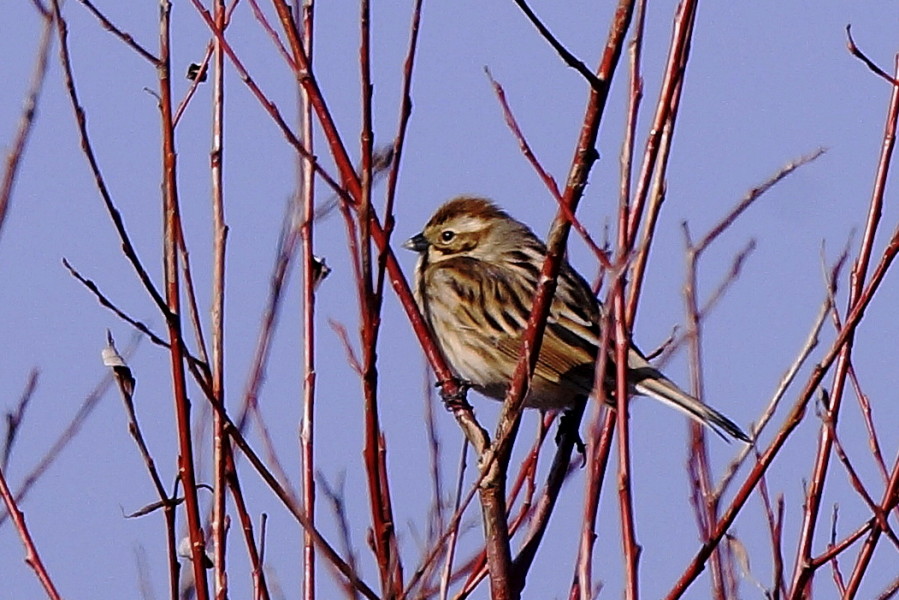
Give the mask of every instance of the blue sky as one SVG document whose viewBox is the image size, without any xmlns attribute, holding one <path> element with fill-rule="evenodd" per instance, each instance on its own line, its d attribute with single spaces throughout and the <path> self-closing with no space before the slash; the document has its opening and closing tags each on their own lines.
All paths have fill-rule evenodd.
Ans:
<svg viewBox="0 0 899 600">
<path fill-rule="evenodd" d="M 707 295 L 729 270 L 732 257 L 753 238 L 758 244 L 735 287 L 705 323 L 706 392 L 709 402 L 746 427 L 756 418 L 806 337 L 823 296 L 821 253 L 832 262 L 854 232 L 852 257 L 865 221 L 890 89 L 844 49 L 847 23 L 867 54 L 889 71 L 897 48 L 894 33 L 899 10 L 894 3 L 823 2 L 704 3 L 700 7 L 668 177 L 668 191 L 633 337 L 643 348 L 654 348 L 684 319 L 682 221 L 697 235 L 709 228 L 745 193 L 789 161 L 823 146 L 829 151 L 767 194 L 716 243 L 701 266 L 700 292 Z M 41 379 L 6 474 L 15 489 L 105 373 L 99 356 L 109 327 L 123 347 L 131 333 L 71 278 L 60 263 L 64 256 L 131 314 L 161 331 L 163 323 L 119 250 L 119 245 L 82 156 L 54 45 L 44 96 L 0 242 L 0 337 L 8 348 L 0 362 L 0 408 L 12 408 L 32 368 L 41 369 Z M 511 2 L 426 1 L 413 91 L 414 108 L 397 195 L 397 241 L 416 233 L 439 203 L 462 192 L 488 196 L 543 235 L 556 208 L 509 133 L 482 67 L 503 84 L 513 110 L 539 159 L 562 182 L 569 166 L 588 86 L 543 42 Z M 166 594 L 162 516 L 121 518 L 155 499 L 115 393 L 105 395 L 90 419 L 22 506 L 50 573 L 66 597 L 118 598 L 138 596 L 134 549 L 145 547 L 157 598 Z M 65 5 L 76 79 L 99 161 L 133 240 L 156 282 L 162 281 L 159 134 L 154 69 L 102 29 L 77 2 Z M 254 346 L 285 202 L 293 192 L 295 156 L 275 126 L 230 68 L 227 74 L 225 179 L 226 218 L 230 227 L 226 311 L 228 404 L 237 406 Z M 357 344 L 357 309 L 342 220 L 336 215 L 317 224 L 316 248 L 334 270 L 318 294 L 318 461 L 329 481 L 346 474 L 347 507 L 367 580 L 377 578 L 365 546 L 367 500 L 361 462 L 362 430 L 360 386 L 327 319 L 344 323 Z M 644 597 L 658 597 L 671 586 L 698 547 L 685 472 L 687 426 L 682 416 L 644 399 L 632 405 L 634 495 Z M 428 474 L 422 391 L 426 364 L 394 295 L 388 290 L 380 355 L 380 396 L 400 537 L 407 562 L 418 556 L 413 526 L 422 531 L 428 504 L 421 491 Z M 178 129 L 181 208 L 202 308 L 209 304 L 211 230 L 209 203 L 209 86 L 202 87 Z M 853 359 L 864 390 L 871 397 L 887 461 L 896 459 L 899 375 L 894 363 L 899 285 L 890 273 L 859 331 Z M 317 6 L 316 75 L 353 156 L 358 156 L 359 109 L 357 4 L 340 1 Z M 297 436 L 301 376 L 298 280 L 294 272 L 260 402 L 287 471 L 298 475 Z M 394 136 L 411 2 L 373 5 L 374 124 L 378 143 Z M 15 130 L 41 24 L 29 2 L 9 6 L 0 29 L 0 140 L 7 144 Z M 154 458 L 174 478 L 175 441 L 167 354 L 144 342 L 130 362 L 138 381 L 136 403 Z M 525 597 L 564 597 L 570 581 L 582 500 L 583 475 L 576 473 L 564 491 Z M 578 215 L 595 233 L 614 218 L 627 72 L 621 69 L 601 128 L 597 162 Z M 256 80 L 289 116 L 296 96 L 290 73 L 243 2 L 227 35 Z M 769 489 L 786 500 L 786 554 L 791 557 L 819 422 L 809 415 L 770 472 Z M 241 472 L 254 514 L 269 513 L 269 563 L 288 598 L 298 595 L 298 527 L 247 468 Z M 533 3 L 554 33 L 591 68 L 606 36 L 612 3 Z M 655 103 L 675 2 L 650 3 L 644 57 L 645 93 L 640 146 Z M 596 574 L 607 586 L 601 597 L 619 597 L 623 570 L 613 487 L 606 484 L 600 515 Z M 180 73 L 202 57 L 209 33 L 190 3 L 175 3 L 173 14 L 175 97 L 188 88 Z M 882 488 L 853 395 L 847 394 L 840 436 L 862 477 L 878 499 Z M 13 529 L 0 526 L 0 573 L 13 598 L 41 597 Z M 754 576 L 768 583 L 771 566 L 760 501 L 754 496 L 733 529 L 750 552 Z M 839 531 L 845 535 L 870 515 L 836 462 L 829 474 L 824 510 L 840 503 Z M 156 46 L 157 3 L 103 3 L 109 17 L 151 49 Z M 872 597 L 897 575 L 895 548 L 882 541 L 861 597 Z M 450 416 L 438 410 L 446 475 L 451 478 L 462 437 Z M 892 188 L 888 187 L 878 254 L 899 217 Z M 572 237 L 571 262 L 588 275 L 597 269 L 584 245 Z M 740 447 L 711 439 L 712 463 L 719 471 Z M 686 355 L 681 352 L 665 369 L 677 382 L 689 383 Z M 248 596 L 249 581 L 236 558 L 231 597 Z M 474 397 L 479 417 L 493 428 L 497 405 Z M 703 575 L 686 597 L 707 597 L 707 575 Z M 335 528 L 322 504 L 322 531 L 334 538 Z M 821 552 L 830 530 L 823 518 L 815 550 Z M 536 426 L 536 414 L 528 414 L 522 430 L 526 441 Z M 833 597 L 828 573 L 821 571 L 822 597 Z M 829 323 L 813 361 L 834 337 Z M 746 580 L 740 589 L 746 598 L 763 596 Z M 415 256 L 401 251 L 402 265 L 411 274 Z M 462 548 L 473 548 L 477 526 Z M 845 274 L 838 299 L 845 306 Z M 323 569 L 322 598 L 330 589 Z"/>
</svg>

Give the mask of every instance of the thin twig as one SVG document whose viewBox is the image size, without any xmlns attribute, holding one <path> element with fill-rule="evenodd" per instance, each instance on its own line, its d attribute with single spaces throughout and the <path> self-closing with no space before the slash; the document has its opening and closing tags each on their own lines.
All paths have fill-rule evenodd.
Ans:
<svg viewBox="0 0 899 600">
<path fill-rule="evenodd" d="M 899 118 L 899 85 L 893 87 L 885 121 L 882 145 L 860 249 L 851 273 L 848 306 L 852 312 L 861 301 L 873 249 L 874 242 L 881 220 L 884 194 L 895 142 L 896 129 Z M 804 511 L 791 591 L 791 598 L 797 599 L 804 595 L 809 586 L 813 571 L 805 567 L 812 555 L 812 546 L 828 469 L 831 459 L 833 444 L 832 429 L 822 428 L 819 438 Z M 841 350 L 834 374 L 829 412 L 835 428 L 837 424 L 855 335 L 850 334 Z M 847 592 L 857 589 L 863 569 L 854 572 L 847 587 Z M 863 550 L 856 565 L 857 570 L 867 563 L 866 546 Z M 896 56 L 895 70 L 899 73 L 899 56 Z M 875 529 L 874 537 L 879 535 L 880 529 Z"/>
<path fill-rule="evenodd" d="M 25 100 L 15 137 L 9 146 L 6 158 L 6 166 L 0 186 L 0 235 L 8 212 L 16 177 L 23 158 L 28 141 L 36 119 L 39 99 L 41 98 L 48 65 L 48 59 L 52 42 L 54 19 L 53 13 L 42 11 L 44 24 L 37 48 L 31 81 Z"/>
<path fill-rule="evenodd" d="M 235 424 L 228 416 L 223 406 L 217 403 L 207 395 L 207 399 L 213 406 L 214 410 L 221 414 L 226 426 L 226 431 L 233 442 L 241 451 L 263 480 L 290 513 L 311 537 L 324 558 L 356 588 L 369 600 L 378 600 L 378 596 L 360 577 L 357 571 L 351 568 L 347 563 L 327 541 L 309 520 L 304 510 L 299 506 L 294 495 L 284 487 L 266 466 L 259 456 L 248 443 Z"/>
<path fill-rule="evenodd" d="M 503 111 L 506 122 L 516 139 L 523 154 L 533 167 L 544 184 L 557 203 L 559 208 L 574 228 L 579 234 L 603 266 L 612 270 L 613 266 L 607 254 L 596 244 L 591 235 L 563 201 L 562 196 L 554 177 L 547 171 L 536 157 L 525 137 L 507 101 L 504 89 L 493 77 L 489 69 L 485 66 L 485 73 L 492 86 Z"/>
<path fill-rule="evenodd" d="M 854 368 L 850 368 L 849 372 L 849 376 L 856 394 L 868 434 L 869 444 L 872 456 L 885 484 L 889 481 L 889 475 L 881 448 L 879 437 L 875 429 L 872 413 L 872 409 L 868 396 L 863 392 L 856 372 Z"/>
<path fill-rule="evenodd" d="M 316 337 L 315 304 L 318 279 L 316 274 L 317 262 L 314 251 L 315 173 L 308 162 L 297 157 L 298 187 L 296 198 L 300 204 L 295 212 L 302 211 L 302 224 L 298 225 L 302 257 L 303 367 L 302 418 L 300 428 L 300 438 L 303 505 L 311 523 L 315 525 L 316 493 L 315 462 L 315 400 L 316 396 L 315 343 Z M 303 600 L 315 600 L 316 576 L 315 546 L 310 535 L 303 533 Z M 296 4 L 296 21 L 301 28 L 304 47 L 311 62 L 313 54 L 314 26 L 314 0 L 307 0 Z M 312 110 L 307 93 L 301 85 L 297 84 L 299 99 L 299 120 L 302 141 L 311 152 L 314 147 Z M 355 559 L 348 546 L 343 550 L 352 569 L 356 569 Z M 343 541 L 348 542 L 346 535 Z"/>
<path fill-rule="evenodd" d="M 823 302 L 819 311 L 802 347 L 794 360 L 782 376 L 774 393 L 758 421 L 751 428 L 750 435 L 751 439 L 757 439 L 770 421 L 789 387 L 819 341 L 819 334 L 830 308 L 830 301 L 827 297 Z M 738 455 L 727 466 L 719 484 L 713 494 L 720 499 L 728 488 L 740 467 L 753 452 L 754 446 L 743 446 Z"/>
<path fill-rule="evenodd" d="M 384 213 L 384 229 L 388 243 L 394 227 L 394 221 L 393 212 L 400 167 L 405 143 L 408 126 L 412 113 L 412 102 L 411 87 L 420 30 L 423 0 L 415 0 L 412 8 L 409 39 L 403 70 L 403 74 L 399 120 L 397 131 L 392 147 L 392 154 L 387 177 L 386 194 Z M 380 294 L 383 287 L 384 274 L 386 267 L 386 257 L 382 250 L 379 255 L 379 270 L 376 288 Z"/>
<path fill-rule="evenodd" d="M 63 257 L 62 262 L 71 275 L 86 287 L 97 299 L 100 304 L 111 311 L 118 317 L 143 335 L 155 345 L 168 349 L 170 344 L 151 330 L 146 324 L 133 318 L 116 305 L 102 292 L 94 281 L 86 278 Z M 182 349 L 195 374 L 203 380 L 207 380 L 209 371 L 207 363 L 193 356 L 187 348 Z"/>
<path fill-rule="evenodd" d="M 586 79 L 593 89 L 602 91 L 603 83 L 583 62 L 578 59 L 569 51 L 564 46 L 549 30 L 539 19 L 524 0 L 514 0 L 524 14 L 541 35 L 559 55 L 568 66 L 574 69 L 582 76 Z"/>
<path fill-rule="evenodd" d="M 879 439 L 874 426 L 870 404 L 866 395 L 862 390 L 855 370 L 851 362 L 848 369 L 848 375 L 852 384 L 857 397 L 869 436 L 869 446 L 876 464 L 880 471 L 885 485 L 888 485 L 889 475 L 880 447 Z M 836 289 L 836 272 L 848 258 L 851 241 L 850 237 L 837 265 L 831 272 L 832 285 L 829 286 L 832 321 L 837 331 L 842 327 L 842 321 L 837 308 L 835 295 Z"/>
<path fill-rule="evenodd" d="M 820 148 L 814 152 L 787 163 L 776 173 L 760 185 L 752 189 L 721 219 L 707 232 L 699 242 L 693 244 L 693 251 L 698 258 L 710 245 L 714 240 L 733 224 L 736 219 L 753 203 L 776 184 L 800 167 L 816 159 L 824 153 L 827 149 Z M 699 311 L 700 316 L 704 318 L 711 311 L 738 274 L 743 260 L 754 247 L 751 241 L 746 250 L 738 254 L 735 260 L 732 264 L 731 275 L 723 280 L 717 289 L 704 304 Z M 685 332 L 664 350 L 660 363 L 664 363 L 682 344 L 688 336 Z M 637 298 L 632 294 L 628 301 L 634 302 Z M 642 253 L 643 247 L 636 252 Z M 687 227 L 686 221 L 681 227 Z M 636 308 L 631 304 L 630 308 Z"/>
<path fill-rule="evenodd" d="M 695 21 L 696 3 L 692 0 L 679 3 L 674 19 L 672 40 L 669 49 L 660 93 L 652 126 L 648 135 L 641 169 L 633 196 L 629 198 L 623 181 L 618 210 L 627 216 L 627 223 L 623 226 L 628 234 L 625 246 L 629 251 L 634 249 L 638 229 L 642 229 L 642 240 L 635 253 L 626 312 L 627 324 L 633 328 L 649 253 L 662 205 L 666 197 L 667 171 L 676 119 L 679 112 L 680 101 Z M 648 192 L 649 204 L 643 217 Z M 632 117 L 636 119 L 636 105 Z"/>
<path fill-rule="evenodd" d="M 219 403 L 224 403 L 225 360 L 224 355 L 226 246 L 228 230 L 225 219 L 223 169 L 224 135 L 224 53 L 218 40 L 214 43 L 212 105 L 213 113 L 210 158 L 212 224 L 213 230 L 212 293 L 210 316 L 212 335 L 212 392 Z M 228 594 L 228 581 L 226 563 L 227 552 L 226 541 L 227 526 L 226 495 L 228 485 L 229 463 L 233 465 L 230 443 L 224 431 L 224 424 L 219 414 L 213 414 L 213 502 L 211 536 L 213 548 L 214 592 L 216 598 L 226 598 Z M 189 290 L 194 326 L 198 339 L 198 347 L 202 350 L 204 346 L 186 252 L 182 250 L 185 263 L 185 281 Z M 213 4 L 216 23 L 221 30 L 225 28 L 227 16 L 224 0 L 215 0 Z M 179 238 L 185 247 L 183 232 Z"/>
<path fill-rule="evenodd" d="M 237 516 L 244 534 L 244 538 L 252 569 L 252 575 L 254 590 L 254 600 L 269 600 L 270 596 L 264 565 L 264 547 L 258 547 L 264 545 L 265 535 L 265 512 L 262 516 L 262 530 L 260 543 L 257 545 L 254 535 L 252 518 L 248 511 L 241 487 L 240 481 L 236 472 L 233 452 L 230 448 L 225 458 L 225 473 L 227 482 L 233 498 Z"/>
<path fill-rule="evenodd" d="M 107 330 L 107 347 L 103 350 L 104 365 L 109 367 L 118 385 L 125 409 L 128 423 L 128 429 L 137 446 L 159 499 L 157 506 L 163 509 L 166 523 L 166 537 L 168 550 L 169 586 L 172 591 L 177 590 L 179 572 L 180 568 L 176 548 L 176 537 L 174 508 L 181 502 L 177 499 L 168 495 L 138 421 L 133 399 L 136 381 L 124 358 L 116 350 L 112 334 Z"/>
<path fill-rule="evenodd" d="M 776 457 L 792 433 L 803 419 L 808 404 L 824 377 L 833 365 L 843 348 L 849 341 L 863 317 L 866 309 L 879 289 L 887 272 L 899 251 L 899 228 L 897 228 L 867 284 L 849 313 L 843 326 L 828 350 L 813 370 L 782 427 L 768 448 L 761 454 L 753 468 L 729 505 L 715 525 L 709 543 L 701 547 L 666 597 L 670 600 L 681 597 L 687 588 L 701 572 L 714 544 L 719 542 L 744 506 L 759 480 Z"/>
<path fill-rule="evenodd" d="M 351 256 L 358 256 L 358 269 L 354 270 L 360 313 L 361 358 L 364 431 L 363 456 L 368 489 L 372 528 L 371 543 L 381 578 L 382 594 L 386 597 L 396 597 L 403 589 L 402 561 L 398 548 L 386 461 L 386 440 L 381 428 L 379 411 L 377 355 L 381 320 L 381 293 L 375 291 L 374 274 L 372 259 L 372 216 L 373 142 L 372 106 L 373 92 L 371 65 L 371 17 L 369 0 L 361 0 L 359 18 L 360 33 L 359 56 L 361 107 L 360 147 L 361 163 L 359 171 L 360 194 L 357 198 L 358 238 L 354 238 L 356 230 L 346 218 Z"/>
<path fill-rule="evenodd" d="M 173 126 L 177 128 L 180 121 L 200 85 L 204 80 L 202 75 L 207 73 L 209 63 L 212 57 L 214 44 L 211 40 L 206 47 L 203 58 L 196 66 L 197 75 L 193 77 L 187 90 L 177 106 L 173 119 Z"/>
<path fill-rule="evenodd" d="M 15 499 L 16 503 L 22 503 L 35 483 L 42 477 L 55 462 L 62 452 L 80 431 L 87 419 L 108 390 L 113 381 L 112 375 L 106 372 L 84 399 L 81 405 L 45 453 L 22 481 L 15 493 Z M 139 343 L 141 338 L 135 335 L 130 340 L 129 345 L 122 353 L 126 359 L 134 353 Z M 3 512 L 0 516 L 0 525 L 1 527 L 9 515 Z"/>
<path fill-rule="evenodd" d="M 80 102 L 75 85 L 68 45 L 68 26 L 62 16 L 59 0 L 52 0 L 60 47 L 60 58 L 63 69 L 65 84 L 75 116 L 81 143 L 81 147 L 88 162 L 99 192 L 122 244 L 122 250 L 146 290 L 167 321 L 172 318 L 165 300 L 157 289 L 138 256 L 127 232 L 121 214 L 116 207 L 101 171 L 88 132 L 86 114 Z"/>
<path fill-rule="evenodd" d="M 259 409 L 258 399 L 270 356 L 273 337 L 278 324 L 289 268 L 296 255 L 300 237 L 299 231 L 295 226 L 294 207 L 290 203 L 286 207 L 276 253 L 275 262 L 269 284 L 269 294 L 261 322 L 253 357 L 248 370 L 247 382 L 242 393 L 242 403 L 236 421 L 239 431 L 244 433 L 251 416 L 255 417 L 255 422 L 269 459 L 280 480 L 291 495 L 295 496 L 286 471 L 282 465 Z"/>
<path fill-rule="evenodd" d="M 876 517 L 873 521 L 871 529 L 858 555 L 853 569 L 846 587 L 846 597 L 854 597 L 869 566 L 874 550 L 881 535 L 887 531 L 886 524 L 887 524 L 886 515 L 899 505 L 899 458 L 895 463 L 888 483 L 883 493 L 882 499 L 875 513 Z M 894 244 L 899 248 L 899 234 L 894 240 Z M 896 538 L 894 534 L 891 538 L 896 544 Z"/>
<path fill-rule="evenodd" d="M 318 176 L 342 198 L 346 199 L 352 196 L 320 165 L 316 157 L 303 144 L 297 137 L 277 106 L 258 86 L 225 38 L 223 33 L 217 29 L 210 14 L 198 0 L 191 0 L 194 6 L 215 36 L 219 39 L 226 54 L 237 71 L 240 78 L 276 123 L 287 141 L 311 166 Z M 290 8 L 285 5 L 285 9 L 290 20 Z"/>
<path fill-rule="evenodd" d="M 447 545 L 445 566 L 440 581 L 439 600 L 446 600 L 448 592 L 450 576 L 451 572 L 459 535 L 459 529 L 458 524 L 452 530 Z M 453 507 L 455 512 L 458 513 L 460 509 L 464 476 L 466 470 L 467 462 L 468 440 L 463 440 L 458 469 L 457 474 L 457 483 L 456 487 Z"/>
<path fill-rule="evenodd" d="M 207 43 L 202 60 L 198 63 L 192 63 L 187 74 L 191 82 L 176 109 L 173 119 L 173 126 L 177 128 L 180 121 L 201 83 L 205 82 L 205 77 L 208 71 L 208 66 L 212 56 L 214 45 L 215 37 Z M 222 31 L 227 28 L 231 20 L 231 16 L 236 8 L 240 0 L 232 0 L 226 12 L 225 22 L 222 26 Z M 192 77 L 190 68 L 195 68 L 195 73 Z"/>
<path fill-rule="evenodd" d="M 826 427 L 830 429 L 834 442 L 834 449 L 840 462 L 845 468 L 850 484 L 859 496 L 872 512 L 878 525 L 889 538 L 899 547 L 899 540 L 892 530 L 886 517 L 867 489 L 859 476 L 857 471 L 848 457 L 831 420 L 825 406 L 820 416 Z M 827 396 L 822 394 L 827 402 Z"/>
<path fill-rule="evenodd" d="M 428 444 L 428 451 L 430 466 L 430 480 L 433 498 L 428 521 L 427 539 L 430 546 L 435 543 L 436 537 L 445 526 L 445 505 L 443 475 L 441 465 L 444 451 L 442 441 L 439 434 L 435 412 L 435 399 L 432 392 L 433 388 L 428 371 L 424 370 L 422 380 L 422 396 L 424 407 L 424 418 Z"/>
<path fill-rule="evenodd" d="M 847 40 L 847 48 L 850 53 L 864 63 L 870 70 L 883 79 L 895 86 L 899 85 L 899 80 L 891 76 L 865 55 L 856 45 L 851 33 L 851 24 L 847 24 L 846 28 Z"/>
<path fill-rule="evenodd" d="M 845 551 L 864 535 L 870 531 L 874 521 L 872 518 L 860 526 L 852 533 L 848 535 L 840 542 L 836 542 L 832 539 L 828 545 L 826 551 L 810 560 L 810 566 L 817 568 L 829 562 L 837 555 Z"/>
<path fill-rule="evenodd" d="M 278 34 L 274 29 L 259 6 L 257 0 L 249 0 L 254 16 L 268 36 L 270 37 L 276 49 L 281 57 L 288 65 L 293 70 L 296 66 Z M 308 43 L 312 40 L 304 35 L 304 43 Z M 307 53 L 311 58 L 311 46 L 307 46 Z M 312 144 L 310 139 L 304 139 L 304 142 Z M 311 150 L 312 146 L 306 146 Z"/>
<path fill-rule="evenodd" d="M 772 505 L 767 484 L 767 477 L 762 477 L 759 482 L 759 493 L 762 500 L 771 541 L 772 557 L 772 585 L 769 596 L 772 600 L 779 600 L 786 592 L 783 571 L 784 566 L 783 555 L 783 521 L 785 504 L 783 494 L 778 494 L 776 501 L 776 512 Z"/>
<path fill-rule="evenodd" d="M 152 343 L 161 347 L 168 348 L 169 344 L 162 338 L 151 330 L 147 325 L 142 322 L 137 320 L 130 316 L 117 306 L 102 292 L 94 281 L 85 277 L 63 256 L 62 261 L 63 266 L 68 270 L 70 274 L 95 295 L 101 305 L 110 310 L 119 318 L 129 324 L 135 329 L 146 336 Z"/>
<path fill-rule="evenodd" d="M 630 74 L 628 100 L 625 123 L 625 132 L 619 160 L 620 166 L 618 209 L 619 215 L 628 212 L 632 201 L 631 194 L 635 143 L 638 118 L 643 96 L 642 57 L 645 23 L 646 0 L 640 0 L 637 5 L 634 32 L 629 47 L 629 58 Z M 629 292 L 627 317 L 629 323 L 633 328 L 637 297 L 642 286 L 643 274 L 647 258 L 641 252 L 637 255 L 633 270 L 633 283 Z M 587 582 L 577 582 L 580 586 L 580 595 L 582 600 L 586 600 L 592 586 Z"/>
<path fill-rule="evenodd" d="M 19 510 L 17 503 L 9 487 L 2 469 L 0 469 L 0 496 L 3 500 L 8 514 L 12 516 L 13 523 L 25 548 L 25 561 L 33 570 L 48 596 L 52 600 L 61 600 L 61 596 L 57 590 L 39 554 L 35 543 L 28 529 L 23 512 Z"/>
<path fill-rule="evenodd" d="M 90 13 L 94 15 L 105 29 L 120 39 L 135 52 L 154 66 L 158 66 L 160 59 L 135 40 L 132 35 L 114 25 L 108 17 L 101 11 L 89 0 L 78 0 L 81 4 L 87 8 Z"/>
<path fill-rule="evenodd" d="M 343 551 L 348 564 L 353 570 L 357 570 L 357 562 L 352 542 L 351 529 L 344 499 L 345 474 L 341 474 L 336 485 L 332 487 L 322 473 L 318 472 L 317 479 L 321 486 L 325 498 L 330 502 L 333 514 L 337 524 Z M 345 583 L 344 590 L 348 597 L 358 598 L 358 591 L 352 587 L 349 583 Z"/>
<path fill-rule="evenodd" d="M 208 600 L 209 592 L 204 565 L 206 542 L 199 512 L 193 446 L 191 438 L 190 403 L 187 396 L 184 354 L 182 350 L 181 297 L 178 269 L 178 242 L 182 228 L 180 214 L 176 168 L 177 164 L 174 133 L 171 81 L 170 29 L 171 3 L 165 0 L 159 8 L 159 63 L 157 68 L 159 84 L 159 103 L 162 132 L 163 173 L 162 178 L 164 226 L 163 230 L 163 254 L 166 312 L 170 345 L 169 349 L 179 451 L 178 457 L 180 481 L 184 491 L 186 519 L 188 527 L 196 600 Z"/>
<path fill-rule="evenodd" d="M 718 498 L 711 493 L 712 481 L 709 453 L 705 431 L 701 424 L 693 422 L 690 426 L 690 442 L 688 448 L 687 466 L 691 487 L 691 500 L 700 538 L 705 543 L 718 514 Z M 687 322 L 685 335 L 689 343 L 691 386 L 691 395 L 701 400 L 705 398 L 702 341 L 704 323 L 699 314 L 698 301 L 698 273 L 699 253 L 693 243 L 686 222 L 683 226 L 686 248 L 686 271 L 683 295 Z M 722 600 L 728 595 L 727 576 L 734 571 L 732 557 L 724 545 L 716 549 L 710 556 L 711 594 L 714 598 Z M 734 264 L 741 264 L 739 258 Z M 734 268 L 732 274 L 739 270 Z"/>
<path fill-rule="evenodd" d="M 894 598 L 899 592 L 899 576 L 898 576 L 879 594 L 878 594 L 875 600 L 890 600 Z"/>
<path fill-rule="evenodd" d="M 845 585 L 843 577 L 839 567 L 838 556 L 834 555 L 829 562 L 831 569 L 834 582 L 836 588 L 841 597 L 845 597 Z M 834 504 L 832 515 L 831 532 L 831 544 L 835 544 L 838 518 L 838 505 Z"/>
<path fill-rule="evenodd" d="M 0 469 L 5 470 L 7 469 L 11 452 L 17 438 L 17 434 L 25 415 L 25 412 L 35 392 L 40 372 L 36 367 L 30 373 L 24 389 L 14 409 L 6 412 L 6 431 L 4 437 L 2 452 L 0 455 Z"/>
<path fill-rule="evenodd" d="M 653 172 L 659 158 L 660 142 L 666 129 L 666 124 L 672 124 L 677 106 L 673 99 L 679 90 L 686 67 L 695 16 L 697 2 L 689 0 L 679 4 L 674 19 L 673 32 L 662 82 L 660 95 L 644 150 L 643 160 L 635 191 L 628 207 L 628 222 L 626 228 L 628 239 L 627 248 L 634 248 L 638 231 L 643 221 L 643 212 Z M 638 293 L 637 289 L 632 289 L 631 295 Z M 630 300 L 628 305 L 635 305 L 635 301 Z"/>
<path fill-rule="evenodd" d="M 695 245 L 697 254 L 703 253 L 718 236 L 731 226 L 738 217 L 765 193 L 799 168 L 816 160 L 826 152 L 826 148 L 820 147 L 814 151 L 790 162 L 781 167 L 776 173 L 760 185 L 752 189 L 714 226 Z"/>
</svg>

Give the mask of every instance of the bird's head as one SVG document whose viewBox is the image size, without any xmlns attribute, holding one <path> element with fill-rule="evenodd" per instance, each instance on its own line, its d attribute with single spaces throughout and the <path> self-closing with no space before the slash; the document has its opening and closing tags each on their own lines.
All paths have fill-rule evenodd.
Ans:
<svg viewBox="0 0 899 600">
<path fill-rule="evenodd" d="M 422 231 L 404 243 L 404 247 L 426 256 L 430 264 L 457 257 L 466 257 L 491 262 L 499 260 L 504 252 L 514 245 L 523 233 L 532 236 L 529 230 L 522 224 L 515 220 L 489 200 L 475 197 L 458 197 L 447 202 L 435 212 Z"/>
</svg>

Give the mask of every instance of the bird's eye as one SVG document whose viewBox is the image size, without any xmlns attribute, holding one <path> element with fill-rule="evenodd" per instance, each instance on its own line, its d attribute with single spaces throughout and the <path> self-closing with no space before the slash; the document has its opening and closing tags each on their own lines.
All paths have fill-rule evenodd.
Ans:
<svg viewBox="0 0 899 600">
<path fill-rule="evenodd" d="M 455 236 L 455 232 L 451 230 L 444 230 L 441 234 L 441 240 L 445 243 L 450 242 Z"/>
</svg>

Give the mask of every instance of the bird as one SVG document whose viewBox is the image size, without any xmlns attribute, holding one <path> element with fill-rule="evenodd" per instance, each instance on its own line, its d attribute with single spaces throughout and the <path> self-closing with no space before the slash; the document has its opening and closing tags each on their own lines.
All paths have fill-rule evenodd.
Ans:
<svg viewBox="0 0 899 600">
<path fill-rule="evenodd" d="M 418 254 L 413 289 L 415 300 L 442 353 L 456 377 L 485 396 L 503 401 L 513 376 L 547 250 L 545 245 L 530 228 L 487 199 L 471 195 L 453 198 L 439 207 L 421 231 L 402 245 Z M 523 404 L 527 407 L 548 410 L 568 410 L 593 393 L 603 307 L 585 279 L 563 259 L 534 373 Z M 627 378 L 630 393 L 651 397 L 677 409 L 724 437 L 729 436 L 745 442 L 752 441 L 735 422 L 681 389 L 653 365 L 633 343 L 628 350 Z M 613 351 L 609 352 L 606 398 L 614 403 L 615 372 Z"/>
</svg>

